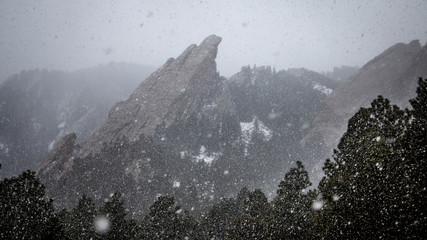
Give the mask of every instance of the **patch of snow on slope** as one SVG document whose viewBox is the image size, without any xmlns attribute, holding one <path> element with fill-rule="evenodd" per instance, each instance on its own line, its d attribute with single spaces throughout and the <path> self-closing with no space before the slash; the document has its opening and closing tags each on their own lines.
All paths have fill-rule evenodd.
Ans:
<svg viewBox="0 0 427 240">
<path fill-rule="evenodd" d="M 51 142 L 48 146 L 48 151 L 51 151 L 53 148 L 56 141 L 55 140 Z"/>
<path fill-rule="evenodd" d="M 333 90 L 328 88 L 324 86 L 319 84 L 320 83 L 316 83 L 313 87 L 314 90 L 317 90 L 321 92 L 326 95 L 330 95 L 331 94 Z"/>
<path fill-rule="evenodd" d="M 201 146 L 199 151 L 199 155 L 197 156 L 195 156 L 197 162 L 202 161 L 210 165 L 219 155 L 220 154 L 216 153 L 208 154 L 206 150 L 205 146 Z"/>
<path fill-rule="evenodd" d="M 263 141 L 268 141 L 272 138 L 273 134 L 271 130 L 262 122 L 255 117 L 254 117 L 252 121 L 250 122 L 240 122 L 240 126 L 242 134 L 242 140 L 243 140 L 245 144 L 249 144 L 250 141 L 255 130 L 256 130 L 263 136 Z M 257 121 L 258 123 L 258 128 L 256 129 L 255 122 Z"/>
<path fill-rule="evenodd" d="M 255 131 L 256 131 L 261 134 L 262 137 L 264 141 L 268 141 L 272 138 L 273 134 L 272 130 L 271 130 L 262 122 L 255 117 L 254 117 L 252 121 L 250 122 L 240 122 L 240 126 L 242 134 L 242 139 L 245 144 L 245 155 L 247 155 L 247 147 L 250 142 Z"/>
<path fill-rule="evenodd" d="M 173 188 L 179 188 L 181 183 L 178 181 L 173 181 Z"/>
<path fill-rule="evenodd" d="M 264 138 L 265 141 L 269 141 L 272 138 L 273 134 L 271 130 L 260 121 L 258 121 L 259 123 L 258 129 L 262 134 Z"/>
<path fill-rule="evenodd" d="M 244 122 L 240 122 L 240 126 L 242 134 L 242 140 L 243 140 L 245 144 L 249 144 L 252 135 L 254 130 L 255 130 L 254 121 L 254 120 L 251 122 L 246 123 Z"/>
<path fill-rule="evenodd" d="M 181 151 L 180 154 L 181 159 L 184 159 L 187 154 L 187 151 Z"/>
<path fill-rule="evenodd" d="M 65 127 L 66 122 L 65 121 L 61 123 L 58 125 L 59 130 L 60 129 Z"/>
<path fill-rule="evenodd" d="M 216 109 L 217 105 L 216 103 L 213 103 L 205 105 L 202 107 L 206 110 L 209 110 Z"/>
</svg>

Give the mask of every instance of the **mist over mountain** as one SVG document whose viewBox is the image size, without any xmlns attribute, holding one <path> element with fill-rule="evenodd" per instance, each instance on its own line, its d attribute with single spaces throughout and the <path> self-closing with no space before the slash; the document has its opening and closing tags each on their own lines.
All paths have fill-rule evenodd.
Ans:
<svg viewBox="0 0 427 240">
<path fill-rule="evenodd" d="M 227 80 L 216 71 L 216 57 L 221 38 L 213 35 L 204 40 L 199 46 L 192 44 L 177 59 L 171 58 L 160 68 L 143 81 L 152 69 L 137 65 L 112 63 L 104 66 L 69 73 L 41 70 L 25 71 L 11 77 L 1 87 L 2 104 L 0 109 L 2 116 L 1 152 L 4 177 L 16 174 L 25 168 L 38 169 L 50 196 L 54 197 L 57 207 L 72 206 L 83 193 L 100 202 L 118 189 L 123 192 L 136 214 L 143 214 L 159 194 L 176 196 L 178 202 L 197 209 L 213 204 L 223 197 L 232 197 L 241 187 L 262 188 L 271 198 L 284 172 L 297 160 L 305 163 L 314 182 L 320 181 L 321 166 L 345 130 L 347 120 L 361 107 L 366 106 L 372 98 L 381 94 L 402 105 L 415 93 L 416 76 L 425 74 L 426 50 L 416 41 L 406 44 L 396 44 L 355 72 L 357 68 L 341 66 L 329 73 L 321 74 L 302 68 L 275 71 L 269 66 L 245 66 Z M 351 76 L 347 81 L 342 79 Z"/>
<path fill-rule="evenodd" d="M 60 71 L 35 70 L 23 71 L 8 78 L 0 87 L 0 157 L 3 168 L 0 174 L 1 178 L 17 174 L 27 169 L 37 169 L 42 160 L 47 156 L 48 151 L 52 149 L 54 143 L 67 133 L 74 132 L 78 134 L 78 142 L 85 140 L 98 128 L 103 124 L 111 107 L 117 102 L 127 97 L 132 90 L 153 70 L 149 67 L 134 64 L 114 63 L 68 73 Z"/>
<path fill-rule="evenodd" d="M 416 93 L 417 81 L 418 77 L 427 75 L 427 45 L 421 46 L 419 40 L 414 40 L 407 44 L 401 43 L 395 44 L 379 55 L 367 63 L 356 73 L 348 80 L 344 82 L 330 95 L 323 101 L 320 107 L 319 113 L 315 118 L 313 127 L 301 142 L 301 146 L 313 154 L 306 158 L 315 163 L 320 160 L 329 157 L 332 153 L 332 149 L 336 147 L 341 136 L 347 129 L 347 122 L 360 108 L 369 106 L 371 101 L 379 95 L 390 99 L 392 103 L 397 105 L 402 108 L 410 107 L 408 100 L 414 97 Z M 318 146 L 322 146 L 324 150 L 323 154 L 319 150 Z M 321 163 L 316 169 L 321 170 Z"/>
<path fill-rule="evenodd" d="M 233 196 L 241 187 L 260 188 L 273 195 L 275 187 L 291 164 L 298 160 L 304 161 L 315 180 L 320 171 L 317 167 L 325 159 L 319 159 L 330 146 L 315 132 L 326 105 L 333 96 L 339 96 L 356 77 L 341 84 L 318 73 L 304 69 L 291 69 L 277 72 L 269 67 L 242 67 L 241 71 L 227 80 L 217 73 L 215 58 L 221 38 L 211 35 L 198 46 L 192 44 L 176 59 L 171 58 L 158 70 L 141 83 L 128 99 L 118 103 L 111 109 L 106 123 L 87 140 L 76 145 L 74 135 L 69 135 L 55 147 L 40 169 L 39 174 L 47 185 L 49 194 L 53 196 L 58 206 L 68 206 L 78 200 L 79 196 L 84 193 L 100 202 L 117 188 L 124 194 L 135 214 L 143 214 L 147 207 L 160 194 L 174 195 L 179 203 L 190 208 L 200 209 L 214 203 L 220 198 Z M 361 102 L 368 98 L 363 92 L 378 95 L 386 84 L 389 92 L 402 92 L 402 86 L 397 87 L 386 78 L 373 77 L 383 74 L 376 64 L 393 66 L 393 61 L 401 61 L 404 56 L 416 62 L 407 64 L 414 70 L 424 63 L 421 47 L 414 42 L 407 45 L 399 43 L 393 54 L 388 54 L 389 50 L 364 66 L 355 76 L 365 76 L 365 84 L 351 102 Z M 412 75 L 400 75 L 412 84 L 401 84 L 411 88 L 415 83 L 414 74 L 420 74 L 417 69 Z M 408 90 L 398 96 L 409 99 Z M 323 136 L 334 139 L 336 131 Z M 405 68 L 396 71 L 407 73 Z M 385 63 L 381 56 L 388 56 Z M 344 120 L 340 127 L 345 128 Z M 382 80 L 382 86 L 376 82 Z M 357 110 L 359 106 L 350 108 Z"/>
<path fill-rule="evenodd" d="M 290 1 L 199 0 L 169 1 L 112 0 L 106 1 L 0 0 L 0 239 L 311 239 L 425 239 L 427 199 L 427 14 L 427 0 L 395 1 L 350 0 Z"/>
<path fill-rule="evenodd" d="M 355 74 L 360 68 L 361 67 L 351 66 L 343 66 L 345 65 L 338 67 L 334 67 L 332 71 L 329 71 L 322 73 L 326 76 L 332 79 L 339 81 L 343 81 L 347 80 Z"/>
<path fill-rule="evenodd" d="M 380 132 L 369 132 L 368 144 L 382 146 L 381 137 L 383 125 L 396 123 L 376 118 L 376 114 L 399 114 L 399 129 L 404 131 L 404 121 L 411 122 L 406 112 L 390 106 L 388 101 L 380 97 L 372 103 L 370 109 L 365 108 L 377 95 L 382 95 L 402 107 L 409 107 L 408 100 L 415 97 L 416 78 L 427 74 L 427 45 L 422 47 L 417 39 L 407 44 L 399 43 L 391 47 L 360 68 L 341 66 L 328 73 L 319 73 L 303 68 L 293 68 L 278 71 L 270 66 L 244 66 L 228 79 L 218 73 L 216 59 L 221 38 L 212 34 L 198 45 L 192 44 L 177 57 L 168 59 L 165 64 L 148 76 L 150 68 L 134 64 L 115 63 L 69 73 L 58 71 L 32 70 L 13 75 L 0 88 L 1 142 L 2 177 L 15 175 L 26 168 L 35 169 L 56 209 L 71 208 L 85 199 L 93 200 L 94 207 L 108 204 L 119 196 L 125 200 L 126 211 L 134 219 L 141 219 L 167 196 L 189 212 L 185 212 L 203 222 L 199 225 L 209 229 L 203 219 L 228 201 L 244 204 L 249 200 L 240 199 L 245 195 L 250 199 L 254 197 L 279 204 L 285 192 L 275 189 L 284 187 L 283 176 L 289 181 L 290 174 L 303 174 L 304 184 L 297 192 L 305 199 L 315 199 L 316 191 L 323 191 L 329 177 L 323 178 L 318 189 L 310 189 L 311 182 L 316 187 L 323 175 L 322 166 L 334 170 L 328 159 L 339 141 L 352 145 L 352 138 L 345 134 L 348 122 L 350 130 L 363 135 L 363 129 L 354 128 L 356 117 L 363 116 L 369 121 L 379 122 Z M 338 150 L 359 153 L 357 149 L 345 148 L 341 142 Z M 388 148 L 394 144 L 394 139 L 386 138 Z M 414 125 L 415 134 L 423 134 L 418 129 L 419 125 Z M 420 110 L 422 104 L 412 100 Z M 19 177 L 32 177 L 30 172 Z M 365 111 L 374 111 L 369 117 Z M 334 158 L 342 157 L 336 151 Z M 295 183 L 288 188 L 300 187 Z M 291 168 L 297 162 L 298 169 Z M 382 164 L 376 166 L 382 172 Z M 422 120 L 415 122 L 422 125 Z"/>
</svg>

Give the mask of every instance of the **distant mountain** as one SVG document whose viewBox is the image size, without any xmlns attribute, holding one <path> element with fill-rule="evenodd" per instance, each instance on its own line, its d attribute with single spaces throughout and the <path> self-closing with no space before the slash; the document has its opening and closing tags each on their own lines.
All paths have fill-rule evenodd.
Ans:
<svg viewBox="0 0 427 240">
<path fill-rule="evenodd" d="M 98 128 L 103 124 L 107 117 L 108 111 L 116 102 L 122 100 L 152 71 L 150 67 L 141 66 L 133 64 L 113 63 L 97 67 L 68 73 L 59 71 L 36 70 L 24 71 L 10 77 L 0 85 L 0 159 L 2 166 L 0 177 L 7 177 L 21 172 L 27 169 L 36 170 L 56 141 L 66 134 L 72 132 L 77 132 L 79 142 L 85 140 Z"/>
<path fill-rule="evenodd" d="M 129 91 L 127 99 L 121 97 L 115 105 L 110 101 L 102 108 L 108 116 L 101 122 L 92 122 L 101 103 L 105 95 L 96 96 L 97 91 L 91 90 L 95 94 L 82 94 L 76 84 L 70 84 L 61 95 L 40 105 L 56 102 L 68 104 L 58 104 L 42 116 L 57 116 L 52 120 L 44 120 L 46 131 L 33 131 L 35 136 L 44 136 L 45 132 L 51 132 L 56 144 L 50 144 L 53 140 L 45 141 L 42 146 L 50 145 L 51 150 L 40 166 L 38 173 L 46 186 L 48 193 L 59 207 L 73 206 L 83 193 L 89 196 L 99 203 L 116 191 L 122 192 L 133 214 L 142 214 L 158 195 L 171 194 L 186 209 L 200 210 L 224 197 L 234 196 L 242 187 L 261 188 L 271 197 L 290 165 L 297 160 L 304 161 L 315 183 L 319 180 L 323 163 L 345 130 L 347 120 L 362 106 L 366 106 L 379 94 L 391 99 L 394 103 L 402 104 L 415 95 L 416 77 L 426 75 L 426 47 L 422 48 L 417 41 L 392 47 L 368 63 L 345 81 L 337 81 L 315 72 L 303 68 L 277 72 L 268 66 L 256 67 L 244 67 L 229 79 L 219 76 L 215 60 L 221 38 L 211 35 L 199 45 L 190 45 L 179 57 L 169 59 L 164 65 L 145 79 L 135 76 L 129 79 L 139 79 L 140 84 Z M 21 126 L 32 126 L 31 114 L 16 118 L 26 122 L 10 131 L 9 136 Z M 112 78 L 121 79 L 118 75 L 112 75 L 107 67 L 106 74 Z M 38 88 L 42 93 L 52 85 L 47 84 Z M 32 102 L 35 96 L 29 96 L 23 103 Z M 60 113 L 77 117 L 64 119 Z M 94 104 L 77 111 L 88 102 Z M 44 108 L 37 109 L 37 113 L 44 113 Z M 103 84 L 94 82 L 95 89 Z M 85 100 L 89 95 L 96 100 Z"/>
<path fill-rule="evenodd" d="M 337 82 L 317 73 L 303 69 L 275 72 L 269 67 L 245 67 L 228 80 L 218 75 L 215 59 L 221 38 L 211 35 L 198 46 L 192 44 L 176 59 L 172 58 L 140 84 L 127 100 L 118 103 L 112 107 L 105 124 L 86 141 L 76 144 L 76 136 L 72 134 L 65 137 L 54 147 L 39 172 L 56 204 L 63 206 L 73 204 L 83 192 L 100 202 L 116 190 L 121 191 L 136 214 L 140 214 L 160 194 L 172 194 L 182 204 L 190 209 L 203 207 L 204 203 L 212 203 L 223 197 L 231 196 L 244 186 L 259 187 L 269 190 L 275 188 L 292 161 L 298 160 L 291 153 L 293 148 L 310 129 L 318 110 L 319 103 L 337 87 Z"/>
<path fill-rule="evenodd" d="M 355 74 L 349 80 L 344 82 L 330 95 L 323 101 L 320 107 L 319 112 L 314 121 L 314 126 L 305 137 L 301 141 L 301 147 L 314 154 L 306 157 L 311 162 L 317 164 L 317 172 L 321 174 L 321 166 L 323 158 L 330 157 L 332 153 L 332 149 L 336 147 L 340 138 L 347 128 L 347 121 L 362 107 L 368 107 L 372 101 L 379 95 L 390 99 L 392 103 L 402 107 L 409 107 L 408 99 L 415 97 L 418 77 L 423 77 L 427 76 L 427 45 L 422 47 L 417 39 L 407 44 L 399 43 L 391 47 L 367 63 Z M 311 150 L 314 146 L 318 146 L 316 150 Z"/>
<path fill-rule="evenodd" d="M 355 74 L 360 68 L 361 67 L 351 66 L 342 66 L 338 67 L 334 67 L 332 71 L 330 71 L 323 73 L 326 76 L 332 79 L 339 81 L 343 81 L 347 80 Z"/>
</svg>

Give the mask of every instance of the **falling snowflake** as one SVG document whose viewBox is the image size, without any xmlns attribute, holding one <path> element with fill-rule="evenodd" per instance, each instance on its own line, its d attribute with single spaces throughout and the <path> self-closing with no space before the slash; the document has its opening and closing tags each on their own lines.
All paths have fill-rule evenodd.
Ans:
<svg viewBox="0 0 427 240">
<path fill-rule="evenodd" d="M 98 233 L 102 233 L 103 234 L 109 231 L 111 223 L 109 219 L 105 216 L 98 216 L 100 217 L 96 218 L 94 223 L 95 229 Z"/>
<path fill-rule="evenodd" d="M 333 195 L 332 199 L 333 197 L 333 201 L 338 201 L 340 198 L 340 196 L 339 196 L 335 194 L 336 195 Z"/>
<path fill-rule="evenodd" d="M 315 200 L 317 201 L 313 201 L 312 206 L 313 210 L 321 210 L 323 207 L 323 202 L 319 200 Z"/>
<path fill-rule="evenodd" d="M 173 184 L 174 189 L 175 188 L 179 188 L 180 186 L 180 182 L 178 181 L 174 181 Z"/>
</svg>

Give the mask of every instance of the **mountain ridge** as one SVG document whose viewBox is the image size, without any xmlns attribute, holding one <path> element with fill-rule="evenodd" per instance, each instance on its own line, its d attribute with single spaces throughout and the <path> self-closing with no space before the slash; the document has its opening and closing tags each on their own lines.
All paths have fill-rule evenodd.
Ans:
<svg viewBox="0 0 427 240">
<path fill-rule="evenodd" d="M 332 155 L 332 151 L 337 145 L 340 138 L 347 128 L 347 121 L 362 107 L 368 107 L 373 99 L 380 95 L 391 100 L 392 103 L 397 105 L 402 108 L 410 107 L 408 100 L 416 96 L 417 78 L 427 75 L 427 45 L 422 47 L 417 39 L 406 44 L 402 43 L 398 43 L 392 46 L 367 63 L 355 74 L 348 80 L 339 85 L 335 91 L 322 101 L 319 113 L 314 120 L 314 127 L 310 131 L 300 142 L 301 148 L 311 149 L 306 146 L 316 144 L 322 146 L 323 150 L 306 158 L 316 164 L 314 172 L 321 172 L 322 165 L 322 160 L 328 158 Z M 320 175 L 316 178 L 320 181 Z"/>
<path fill-rule="evenodd" d="M 83 144 L 83 151 L 94 152 L 99 152 L 102 142 L 111 142 L 123 136 L 131 140 L 136 140 L 142 135 L 153 136 L 162 119 L 172 110 L 169 108 L 172 104 L 183 92 L 194 79 L 203 78 L 197 75 L 198 72 L 206 71 L 206 74 L 216 73 L 216 63 L 213 69 L 203 69 L 205 70 L 193 69 L 197 66 L 210 66 L 211 64 L 205 62 L 213 61 L 217 54 L 217 48 L 221 40 L 219 37 L 212 35 L 202 42 L 198 48 L 197 45 L 191 45 L 176 59 L 171 58 L 158 70 L 152 74 L 138 86 L 127 100 L 117 103 L 110 112 L 106 123 L 92 136 L 87 143 Z M 200 52 L 202 48 L 206 52 Z M 181 90 L 177 91 L 178 87 Z"/>
<path fill-rule="evenodd" d="M 134 206 L 148 205 L 157 194 L 174 194 L 181 203 L 188 201 L 197 206 L 231 196 L 240 188 L 245 186 L 261 188 L 275 186 L 292 161 L 288 152 L 310 126 L 317 109 L 317 103 L 328 94 L 317 86 L 321 86 L 332 91 L 337 83 L 320 74 L 304 69 L 276 72 L 269 67 L 245 68 L 228 80 L 217 74 L 215 58 L 221 38 L 211 35 L 199 45 L 190 45 L 177 59 L 171 58 L 158 70 L 145 79 L 127 100 L 118 103 L 110 109 L 108 121 L 88 141 L 75 145 L 72 151 L 56 151 L 38 173 L 46 183 L 49 194 L 55 196 L 58 204 L 64 206 L 84 192 L 99 200 L 116 186 L 130 199 Z M 70 137 L 64 144 L 65 148 L 73 144 Z M 178 187 L 193 190 L 187 193 L 181 193 Z M 113 182 L 118 177 L 122 182 Z"/>
<path fill-rule="evenodd" d="M 353 86 L 351 80 L 340 83 L 318 73 L 303 69 L 293 69 L 277 72 L 269 67 L 244 67 L 228 80 L 217 74 L 215 58 L 221 38 L 210 36 L 198 46 L 190 45 L 177 59 L 171 58 L 158 70 L 152 74 L 137 87 L 127 100 L 118 103 L 110 109 L 108 121 L 85 143 L 74 145 L 72 135 L 59 146 L 55 146 L 56 151 L 39 171 L 39 175 L 47 185 L 49 195 L 53 197 L 60 208 L 74 203 L 83 192 L 101 202 L 106 196 L 119 189 L 130 202 L 130 208 L 140 213 L 159 195 L 166 194 L 175 196 L 178 202 L 197 209 L 225 197 L 231 197 L 243 187 L 262 188 L 271 198 L 278 183 L 291 164 L 300 159 L 305 163 L 316 183 L 316 177 L 321 171 L 318 165 L 323 164 L 325 145 L 317 133 L 311 136 L 319 126 L 316 121 L 328 105 L 322 105 L 332 96 L 339 95 L 338 91 L 349 92 L 347 85 Z M 400 64 L 398 60 L 402 52 L 407 57 L 400 61 L 410 60 L 420 55 L 420 63 L 424 62 L 416 44 L 404 51 L 406 44 L 391 48 L 391 54 L 386 54 L 362 68 L 352 79 L 364 77 L 362 86 L 370 86 L 368 79 L 388 74 L 376 72 L 389 69 L 398 70 L 393 64 Z M 371 101 L 362 93 L 356 94 L 354 102 Z M 409 66 L 419 70 L 418 64 L 406 63 L 401 74 L 407 71 Z M 372 83 L 371 92 L 376 92 L 382 84 Z M 346 100 L 336 104 L 344 104 L 351 101 Z M 387 83 L 388 77 L 380 80 Z M 308 138 L 306 145 L 300 144 Z M 336 126 L 343 124 L 336 120 Z M 385 57 L 388 64 L 383 65 Z M 397 86 L 390 84 L 393 89 Z"/>
</svg>

